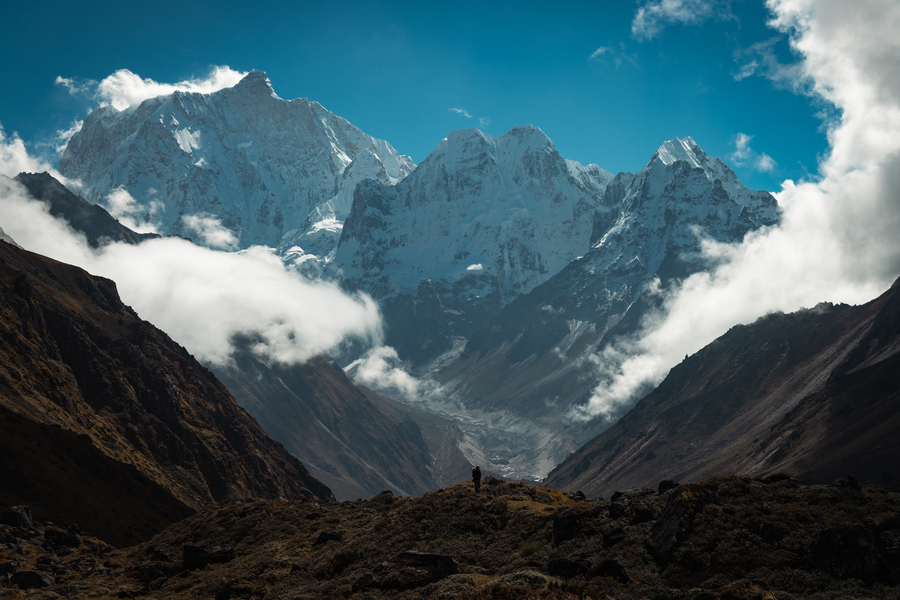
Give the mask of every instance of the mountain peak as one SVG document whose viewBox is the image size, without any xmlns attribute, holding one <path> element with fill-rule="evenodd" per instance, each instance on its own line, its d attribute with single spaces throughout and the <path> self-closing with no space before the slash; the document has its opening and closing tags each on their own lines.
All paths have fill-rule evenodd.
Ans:
<svg viewBox="0 0 900 600">
<path fill-rule="evenodd" d="M 253 92 L 270 94 L 275 92 L 272 85 L 265 72 L 253 69 L 246 75 L 235 85 L 235 89 L 242 89 Z"/>
<path fill-rule="evenodd" d="M 701 159 L 705 154 L 690 136 L 681 139 L 677 137 L 663 143 L 656 151 L 653 158 L 657 158 L 664 164 L 668 166 L 679 160 L 685 161 L 696 167 L 701 167 Z"/>
</svg>

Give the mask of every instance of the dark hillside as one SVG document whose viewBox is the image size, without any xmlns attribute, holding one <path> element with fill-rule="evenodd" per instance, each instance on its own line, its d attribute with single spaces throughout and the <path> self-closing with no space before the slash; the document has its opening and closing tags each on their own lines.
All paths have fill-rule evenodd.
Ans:
<svg viewBox="0 0 900 600">
<path fill-rule="evenodd" d="M 0 542 L 19 535 L 21 553 L 0 544 L 0 558 L 18 561 L 16 568 L 57 574 L 45 592 L 76 597 L 266 599 L 396 598 L 413 599 L 678 599 L 691 600 L 897 598 L 900 586 L 900 496 L 847 480 L 840 486 L 806 486 L 786 475 L 759 481 L 731 476 L 668 489 L 660 495 L 647 488 L 623 491 L 611 502 L 573 499 L 553 489 L 487 479 L 477 496 L 470 484 L 458 484 L 418 498 L 393 497 L 389 492 L 361 502 L 271 501 L 221 503 L 168 528 L 147 543 L 125 550 L 107 552 L 86 540 L 73 554 L 61 554 L 36 531 L 29 534 L 0 525 Z"/>
</svg>

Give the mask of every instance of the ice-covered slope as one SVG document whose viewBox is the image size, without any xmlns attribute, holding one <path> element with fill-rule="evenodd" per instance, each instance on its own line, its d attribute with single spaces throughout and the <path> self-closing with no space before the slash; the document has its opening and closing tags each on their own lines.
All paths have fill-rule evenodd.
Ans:
<svg viewBox="0 0 900 600">
<path fill-rule="evenodd" d="M 612 219 L 612 209 L 601 204 L 602 194 L 611 175 L 595 165 L 585 167 L 561 157 L 548 137 L 538 128 L 524 125 L 495 139 L 475 129 L 452 131 L 409 177 L 394 187 L 367 181 L 357 189 L 334 261 L 347 280 L 380 298 L 415 291 L 423 279 L 452 286 L 455 298 L 496 295 L 502 305 L 556 274 L 566 263 L 587 250 L 596 213 Z"/>
<path fill-rule="evenodd" d="M 115 188 L 125 188 L 143 208 L 134 218 L 158 223 L 161 233 L 186 235 L 202 243 L 203 239 L 188 217 L 195 215 L 215 215 L 238 239 L 240 248 L 255 244 L 289 247 L 300 244 L 306 252 L 329 253 L 335 245 L 356 184 L 367 177 L 389 185 L 402 179 L 415 167 L 410 158 L 398 154 L 389 143 L 373 138 L 316 103 L 302 98 L 289 101 L 278 98 L 265 74 L 254 70 L 233 87 L 208 94 L 177 92 L 148 100 L 121 111 L 109 106 L 94 110 L 68 144 L 59 166 L 60 172 L 85 184 L 82 193 L 90 202 L 101 203 Z"/>
<path fill-rule="evenodd" d="M 543 476 L 539 466 L 561 460 L 569 452 L 604 428 L 604 423 L 574 424 L 564 419 L 569 406 L 586 400 L 598 383 L 596 366 L 605 356 L 600 350 L 612 336 L 633 330 L 654 298 L 643 293 L 657 276 L 663 284 L 709 267 L 699 251 L 702 236 L 722 242 L 739 241 L 748 231 L 778 222 L 780 212 L 772 195 L 746 189 L 722 160 L 707 156 L 690 138 L 676 139 L 664 143 L 637 174 L 620 173 L 607 185 L 603 205 L 619 207 L 615 221 L 604 231 L 597 229 L 590 249 L 541 285 L 505 306 L 497 316 L 471 335 L 464 351 L 450 361 L 441 361 L 436 373 L 445 390 L 469 410 L 477 409 L 485 414 L 513 412 L 522 423 L 532 420 L 532 430 L 544 435 L 548 428 L 555 428 L 557 445 L 542 447 L 531 442 L 505 448 L 495 446 L 496 435 L 486 429 L 480 440 L 482 456 L 500 457 L 487 465 L 491 468 L 518 477 Z"/>
</svg>

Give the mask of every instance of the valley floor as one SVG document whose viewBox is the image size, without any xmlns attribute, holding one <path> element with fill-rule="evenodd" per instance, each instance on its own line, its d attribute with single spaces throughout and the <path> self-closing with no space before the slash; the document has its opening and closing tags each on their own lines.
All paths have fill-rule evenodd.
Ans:
<svg viewBox="0 0 900 600">
<path fill-rule="evenodd" d="M 387 491 L 368 501 L 346 502 L 294 501 L 227 502 L 174 524 L 145 544 L 117 550 L 71 528 L 16 521 L 18 513 L 8 510 L 0 527 L 0 597 L 285 599 L 314 598 L 553 598 L 682 599 L 768 598 L 789 599 L 900 598 L 900 495 L 846 480 L 843 486 L 808 486 L 787 476 L 773 476 L 764 481 L 727 476 L 665 490 L 662 495 L 645 488 L 617 493 L 610 501 L 584 499 L 552 489 L 487 478 L 479 494 L 466 482 L 416 498 L 395 497 Z"/>
</svg>

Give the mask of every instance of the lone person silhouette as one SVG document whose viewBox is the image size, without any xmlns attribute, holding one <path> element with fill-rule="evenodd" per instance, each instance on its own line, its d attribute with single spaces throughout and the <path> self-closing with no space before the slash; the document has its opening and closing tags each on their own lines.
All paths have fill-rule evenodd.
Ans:
<svg viewBox="0 0 900 600">
<path fill-rule="evenodd" d="M 480 467 L 476 465 L 472 471 L 472 478 L 474 485 L 476 494 L 480 491 L 481 483 L 481 472 Z"/>
</svg>

